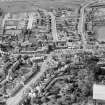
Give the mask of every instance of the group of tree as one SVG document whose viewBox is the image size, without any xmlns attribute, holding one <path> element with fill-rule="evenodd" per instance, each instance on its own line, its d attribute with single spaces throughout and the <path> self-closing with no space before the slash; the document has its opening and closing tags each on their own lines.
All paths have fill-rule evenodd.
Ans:
<svg viewBox="0 0 105 105">
<path fill-rule="evenodd" d="M 93 85 L 96 81 L 97 66 L 99 68 L 100 68 L 98 64 L 99 60 L 99 58 L 95 56 L 91 55 L 93 54 L 88 54 L 84 53 L 83 57 L 84 65 L 84 69 L 75 69 L 75 67 L 74 68 L 70 66 L 66 69 L 69 69 L 65 71 L 71 76 L 69 78 L 65 80 L 65 83 L 70 87 L 66 90 L 66 94 L 61 95 L 59 94 L 60 90 L 63 87 L 59 88 L 55 88 L 54 86 L 54 84 L 50 90 L 52 91 L 49 93 L 49 96 L 52 95 L 55 97 L 56 97 L 56 101 L 57 105 L 71 105 L 79 103 L 84 103 L 84 105 L 87 103 L 88 103 L 89 99 L 92 100 L 92 92 L 93 94 L 92 89 Z M 49 102 L 52 99 L 49 99 L 48 104 Z M 99 69 L 98 73 L 100 71 Z M 102 72 L 101 70 L 101 72 L 100 75 Z M 75 66 L 77 65 L 73 65 Z M 60 97 L 57 97 L 58 96 Z"/>
</svg>

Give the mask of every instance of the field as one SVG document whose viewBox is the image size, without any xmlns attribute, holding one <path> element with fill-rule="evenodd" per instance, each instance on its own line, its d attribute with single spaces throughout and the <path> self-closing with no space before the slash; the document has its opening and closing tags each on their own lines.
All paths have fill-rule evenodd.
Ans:
<svg viewBox="0 0 105 105">
<path fill-rule="evenodd" d="M 38 7 L 46 9 L 52 8 L 65 7 L 78 7 L 82 4 L 86 3 L 90 1 L 93 1 L 91 0 L 0 0 L 0 6 L 4 11 L 9 12 L 16 12 L 29 11 L 36 10 L 34 9 Z"/>
</svg>

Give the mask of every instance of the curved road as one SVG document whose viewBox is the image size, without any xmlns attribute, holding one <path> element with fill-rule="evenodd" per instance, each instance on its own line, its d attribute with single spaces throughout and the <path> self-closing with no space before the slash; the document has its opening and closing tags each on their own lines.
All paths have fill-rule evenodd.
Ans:
<svg viewBox="0 0 105 105">
<path fill-rule="evenodd" d="M 81 15 L 79 25 L 78 29 L 79 27 L 78 31 L 79 30 L 82 37 L 83 45 L 85 51 L 86 49 L 86 41 L 84 29 L 84 22 L 85 16 L 84 18 L 85 14 L 84 9 L 88 6 L 93 3 L 96 3 L 98 1 L 90 1 L 86 4 L 83 4 L 83 5 L 81 9 Z"/>
<path fill-rule="evenodd" d="M 51 89 L 51 88 L 53 84 L 54 83 L 58 80 L 68 78 L 71 76 L 69 75 L 62 75 L 56 78 L 53 78 L 55 79 L 51 81 L 51 83 L 47 86 L 44 96 L 47 92 L 47 90 Z"/>
<path fill-rule="evenodd" d="M 65 78 L 65 75 L 61 74 L 56 76 L 59 76 L 57 77 L 55 76 L 50 80 L 48 84 L 45 88 L 45 90 L 48 90 L 52 83 L 57 79 L 59 79 L 59 78 L 64 76 Z M 68 65 L 66 65 L 60 69 L 62 69 L 62 71 L 63 71 L 68 68 Z M 58 74 L 59 74 L 59 73 L 58 72 Z M 66 74 L 66 76 L 67 76 L 67 75 Z"/>
</svg>

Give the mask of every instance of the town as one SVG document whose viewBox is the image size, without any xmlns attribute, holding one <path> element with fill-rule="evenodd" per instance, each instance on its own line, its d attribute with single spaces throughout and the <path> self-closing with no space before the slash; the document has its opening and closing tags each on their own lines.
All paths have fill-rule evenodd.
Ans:
<svg viewBox="0 0 105 105">
<path fill-rule="evenodd" d="M 45 9 L 37 7 L 30 11 L 22 12 L 5 12 L 1 7 L 0 12 L 0 105 L 101 105 L 105 105 L 105 103 L 100 102 L 95 98 L 94 93 L 94 89 L 97 85 L 101 86 L 105 86 L 105 25 L 105 0 L 97 0 L 95 1 L 89 1 L 82 5 L 75 7 L 77 6 L 62 7 Z M 100 95 L 99 99 L 102 100 Z M 102 99 L 105 101 L 105 98 Z"/>
</svg>

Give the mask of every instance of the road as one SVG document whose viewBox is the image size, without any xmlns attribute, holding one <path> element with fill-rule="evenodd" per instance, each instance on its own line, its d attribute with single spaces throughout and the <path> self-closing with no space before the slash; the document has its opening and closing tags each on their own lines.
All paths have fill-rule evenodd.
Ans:
<svg viewBox="0 0 105 105">
<path fill-rule="evenodd" d="M 10 14 L 8 14 L 10 13 L 6 14 L 2 22 L 2 27 L 6 26 L 5 25 L 5 22 L 8 18 Z"/>
<path fill-rule="evenodd" d="M 44 72 L 45 72 L 47 67 L 46 62 L 48 60 L 49 60 L 50 56 L 52 55 L 49 54 L 47 58 L 49 58 L 47 59 L 45 60 L 42 65 L 41 68 L 40 72 L 34 77 L 33 76 L 32 80 L 29 81 L 24 87 L 25 88 L 23 88 L 13 97 L 9 98 L 6 102 L 7 105 L 18 105 L 18 103 L 22 100 L 23 96 L 23 92 L 28 88 L 31 86 L 30 85 L 40 78 Z"/>
<path fill-rule="evenodd" d="M 29 16 L 29 19 L 27 29 L 32 29 L 32 25 L 34 18 L 33 19 L 33 15 L 32 12 Z"/>
<path fill-rule="evenodd" d="M 89 5 L 93 3 L 95 3 L 95 1 L 90 1 L 86 4 L 83 4 L 82 8 L 81 9 L 81 15 L 80 20 L 79 24 L 80 22 L 79 26 L 79 30 L 82 37 L 83 45 L 85 51 L 86 49 L 86 37 L 85 39 L 86 34 L 84 30 L 84 26 L 85 18 L 85 14 L 84 9 Z M 96 0 L 96 2 L 97 2 L 97 1 Z"/>
<path fill-rule="evenodd" d="M 56 21 L 55 17 L 53 13 L 50 12 L 48 13 L 51 17 L 51 26 L 53 39 L 54 41 L 58 41 L 58 38 L 56 26 Z"/>
</svg>

